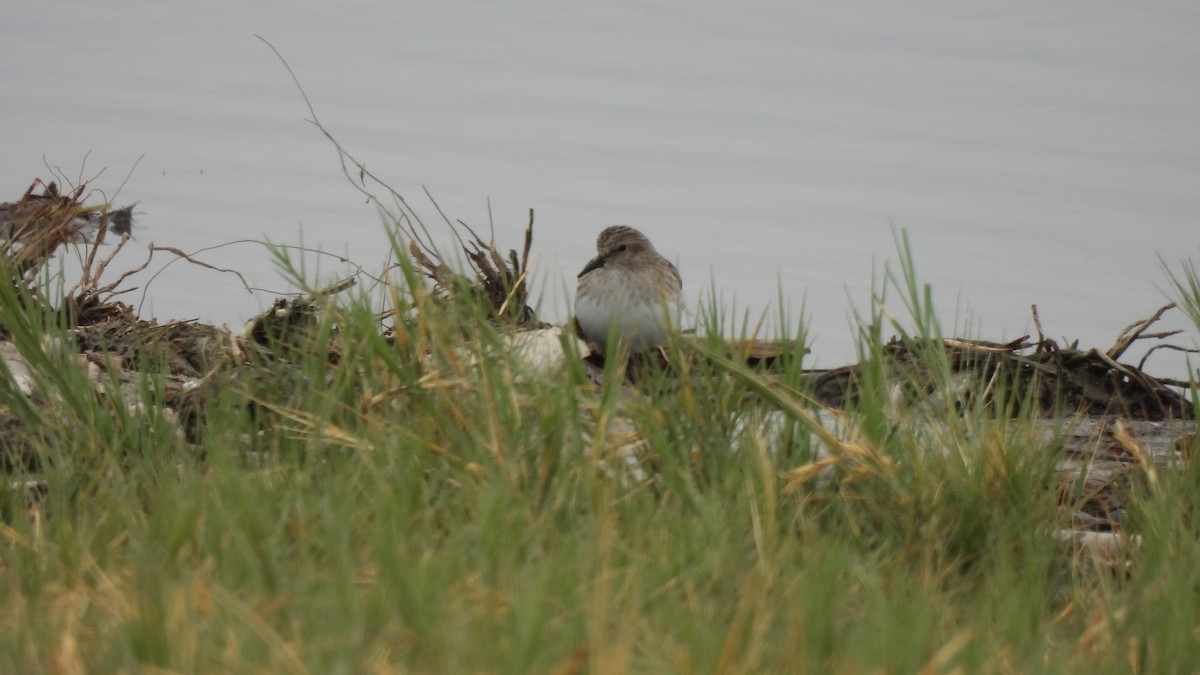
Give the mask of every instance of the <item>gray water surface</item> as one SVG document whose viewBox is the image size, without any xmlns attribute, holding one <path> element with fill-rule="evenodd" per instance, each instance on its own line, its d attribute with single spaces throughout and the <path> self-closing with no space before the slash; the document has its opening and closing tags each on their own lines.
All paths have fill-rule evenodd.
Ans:
<svg viewBox="0 0 1200 675">
<path fill-rule="evenodd" d="M 201 10 L 134 0 L 116 3 L 71 2 L 9 7 L 0 23 L 1 199 L 15 199 L 48 162 L 74 178 L 108 167 L 92 185 L 112 193 L 133 169 L 118 202 L 139 201 L 138 240 L 111 269 L 139 265 L 150 242 L 192 251 L 243 238 L 317 246 L 378 270 L 387 245 L 379 217 L 341 175 L 335 152 L 314 127 L 288 74 L 256 33 L 270 40 L 287 58 L 327 127 L 343 145 L 437 222 L 421 188 L 427 185 L 448 215 L 486 228 L 490 212 L 501 245 L 518 247 L 529 208 L 536 209 L 535 251 L 545 317 L 564 319 L 575 280 L 601 227 L 619 222 L 639 227 L 681 268 L 688 297 L 698 299 L 711 288 L 752 315 L 775 314 L 779 296 L 809 314 L 816 365 L 836 366 L 855 356 L 846 313 L 867 307 L 872 270 L 895 258 L 893 226 L 909 230 L 922 280 L 932 283 L 948 331 L 1000 340 L 1031 332 L 1029 305 L 1037 303 L 1046 332 L 1107 348 L 1122 327 L 1165 303 L 1159 254 L 1171 262 L 1200 253 L 1200 40 L 1200 4 L 1177 1 L 1141 6 L 1073 1 L 1005 9 L 990 3 L 849 3 L 811 8 L 798 3 L 215 2 Z M 268 294 L 248 295 L 235 277 L 157 257 L 132 283 L 147 286 L 142 314 L 239 324 L 270 302 Z M 287 290 L 262 247 L 240 243 L 198 256 L 214 265 L 240 270 L 256 287 Z M 1158 370 L 1180 377 L 1183 359 L 1161 352 Z M 343 269 L 326 259 L 318 271 L 334 277 Z"/>
</svg>

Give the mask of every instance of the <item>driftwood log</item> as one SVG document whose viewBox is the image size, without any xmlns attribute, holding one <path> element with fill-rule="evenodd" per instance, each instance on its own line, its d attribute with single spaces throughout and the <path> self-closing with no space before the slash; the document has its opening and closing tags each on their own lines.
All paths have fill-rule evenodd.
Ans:
<svg viewBox="0 0 1200 675">
<path fill-rule="evenodd" d="M 1136 340 L 1162 339 L 1177 335 L 1179 331 L 1148 333 L 1147 329 L 1174 304 L 1162 307 L 1149 317 L 1126 327 L 1110 350 L 1080 349 L 1077 343 L 1061 344 L 1041 336 L 1034 342 L 1026 336 L 1004 343 L 965 339 L 913 340 L 894 339 L 882 350 L 888 366 L 897 369 L 919 386 L 932 386 L 932 375 L 919 373 L 929 349 L 944 350 L 954 374 L 969 375 L 984 383 L 1002 383 L 1005 392 L 1017 401 L 1030 401 L 1046 414 L 1114 415 L 1140 420 L 1194 419 L 1194 409 L 1190 400 L 1181 392 L 1189 387 L 1188 383 L 1149 375 L 1142 370 L 1145 358 L 1136 366 L 1118 360 Z M 804 373 L 816 398 L 826 405 L 841 407 L 854 397 L 859 382 L 860 365 L 850 365 L 841 368 Z M 1160 344 L 1150 349 L 1166 348 L 1180 349 L 1172 345 Z M 770 358 L 761 358 L 760 362 L 771 366 Z"/>
</svg>

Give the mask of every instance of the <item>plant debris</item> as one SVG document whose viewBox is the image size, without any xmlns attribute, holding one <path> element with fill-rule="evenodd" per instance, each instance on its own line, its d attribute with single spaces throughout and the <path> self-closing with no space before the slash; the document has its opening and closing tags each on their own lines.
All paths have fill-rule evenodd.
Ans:
<svg viewBox="0 0 1200 675">
<path fill-rule="evenodd" d="M 462 301 L 461 294 L 465 293 L 488 310 L 489 318 L 498 323 L 518 329 L 545 327 L 549 325 L 539 321 L 529 303 L 527 279 L 534 221 L 534 213 L 530 210 L 529 221 L 525 231 L 524 244 L 520 257 L 512 248 L 503 256 L 492 240 L 485 240 L 463 222 L 458 222 L 471 236 L 465 240 L 455 228 L 454 232 L 472 269 L 472 277 L 459 273 L 446 263 L 435 247 L 423 247 L 416 238 L 410 239 L 409 252 L 423 274 L 434 282 L 435 293 L 450 301 Z"/>
<path fill-rule="evenodd" d="M 1180 331 L 1149 333 L 1145 331 L 1175 305 L 1169 304 L 1123 330 L 1110 350 L 1080 349 L 1077 343 L 1061 344 L 1041 336 L 1035 343 L 1026 336 L 1005 343 L 949 338 L 938 341 L 895 338 L 883 348 L 888 365 L 903 374 L 916 390 L 933 393 L 933 374 L 922 372 L 923 355 L 933 348 L 945 351 L 953 372 L 962 379 L 962 390 L 1009 395 L 1017 407 L 1031 401 L 1043 415 L 1117 415 L 1131 419 L 1149 420 L 1192 419 L 1195 413 L 1191 402 L 1178 390 L 1187 388 L 1188 383 L 1153 377 L 1142 370 L 1145 359 L 1136 366 L 1117 361 L 1135 341 L 1173 337 Z M 861 379 L 859 364 L 808 373 L 816 398 L 826 405 L 841 407 L 852 399 Z"/>
<path fill-rule="evenodd" d="M 14 282 L 41 268 L 60 246 L 70 243 L 104 243 L 106 234 L 110 232 L 123 238 L 131 237 L 133 205 L 115 209 L 108 203 L 85 207 L 83 201 L 87 184 L 82 184 L 67 194 L 62 194 L 54 181 L 46 183 L 36 178 L 20 199 L 14 202 L 0 203 L 0 254 L 8 263 L 8 267 L 14 274 Z M 34 193 L 41 186 L 41 193 Z"/>
<path fill-rule="evenodd" d="M 130 306 L 115 300 L 117 282 L 103 287 L 98 281 L 111 255 L 98 260 L 95 247 L 109 231 L 129 241 L 133 207 L 83 206 L 85 185 L 67 194 L 39 180 L 16 202 L 0 204 L 0 261 L 21 301 L 34 303 L 66 331 L 62 348 L 75 352 L 98 397 L 110 397 L 114 385 L 130 410 L 163 409 L 189 443 L 199 440 L 207 402 L 238 368 L 278 370 L 277 379 L 303 383 L 288 357 L 295 349 L 312 349 L 310 337 L 330 297 L 355 285 L 353 277 L 296 298 L 282 298 L 238 332 L 193 321 L 158 322 L 139 319 Z M 1189 384 L 1155 377 L 1121 359 L 1136 341 L 1159 340 L 1155 348 L 1177 348 L 1162 341 L 1178 333 L 1149 331 L 1172 304 L 1123 329 L 1112 347 L 1103 351 L 1055 342 L 1040 335 L 1001 343 L 960 339 L 894 339 L 882 349 L 883 365 L 905 386 L 912 401 L 941 396 L 938 377 L 924 370 L 930 350 L 940 350 L 947 358 L 962 397 L 945 403 L 969 406 L 978 395 L 996 410 L 1014 413 L 1032 404 L 1039 416 L 1102 420 L 1068 443 L 1059 494 L 1074 532 L 1115 532 L 1124 527 L 1124 502 L 1132 487 L 1151 479 L 1161 463 L 1189 449 L 1195 425 L 1162 439 L 1150 423 L 1192 420 L 1194 407 L 1182 392 Z M 532 244 L 532 210 L 520 253 L 502 250 L 460 221 L 467 238 L 451 223 L 471 270 L 464 274 L 449 266 L 416 218 L 406 212 L 395 222 L 408 245 L 412 269 L 431 280 L 435 297 L 448 304 L 468 300 L 483 304 L 491 321 L 516 334 L 547 327 L 530 306 L 527 282 Z M 38 471 L 37 432 L 12 404 L 0 410 L 0 468 L 24 474 Z M 92 246 L 84 261 L 83 280 L 59 304 L 39 295 L 32 279 L 61 246 Z M 832 410 L 854 404 L 863 381 L 863 363 L 834 369 L 804 371 L 801 376 L 816 402 Z M 726 342 L 726 355 L 768 376 L 794 366 L 807 351 L 800 344 L 753 340 Z M 33 407 L 49 401 L 32 365 L 11 338 L 18 327 L 0 325 L 0 355 L 17 392 Z M 169 371 L 155 400 L 148 401 L 143 369 L 156 371 L 163 366 Z M 584 358 L 593 377 L 602 377 L 604 361 L 593 353 Z M 335 336 L 324 357 L 335 368 L 341 358 Z M 1063 540 L 1080 545 L 1073 534 Z M 1178 454 L 1170 448 L 1183 441 Z M 1158 451 L 1143 450 L 1150 442 Z"/>
</svg>

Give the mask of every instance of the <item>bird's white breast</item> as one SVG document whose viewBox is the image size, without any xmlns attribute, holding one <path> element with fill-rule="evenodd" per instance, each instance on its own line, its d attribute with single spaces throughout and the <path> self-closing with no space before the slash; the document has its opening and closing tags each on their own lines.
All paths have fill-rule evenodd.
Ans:
<svg viewBox="0 0 1200 675">
<path fill-rule="evenodd" d="M 602 347 L 606 344 L 611 326 L 616 330 L 618 338 L 635 353 L 642 352 L 662 344 L 666 341 L 669 325 L 677 311 L 678 296 L 674 294 L 665 299 L 656 297 L 644 287 L 639 288 L 634 284 L 625 283 L 621 276 L 602 268 L 590 272 L 588 282 L 589 292 L 577 294 L 575 308 L 576 318 L 587 342 Z"/>
</svg>

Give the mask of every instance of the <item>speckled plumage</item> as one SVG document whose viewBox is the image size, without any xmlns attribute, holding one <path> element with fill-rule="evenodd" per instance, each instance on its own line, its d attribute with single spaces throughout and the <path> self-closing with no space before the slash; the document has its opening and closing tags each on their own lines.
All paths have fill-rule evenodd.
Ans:
<svg viewBox="0 0 1200 675">
<path fill-rule="evenodd" d="M 680 275 L 674 265 L 658 253 L 652 244 L 640 231 L 628 226 L 611 226 L 602 231 L 597 240 L 597 256 L 587 264 L 578 276 L 575 313 L 581 335 L 592 347 L 602 352 L 606 349 L 610 327 L 615 327 L 617 338 L 633 353 L 643 352 L 663 344 L 677 319 L 682 287 Z"/>
</svg>

